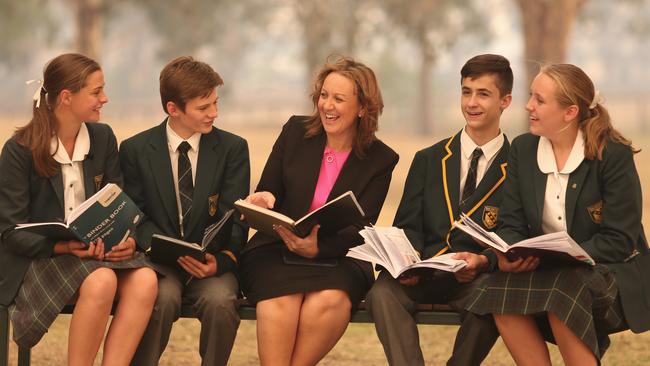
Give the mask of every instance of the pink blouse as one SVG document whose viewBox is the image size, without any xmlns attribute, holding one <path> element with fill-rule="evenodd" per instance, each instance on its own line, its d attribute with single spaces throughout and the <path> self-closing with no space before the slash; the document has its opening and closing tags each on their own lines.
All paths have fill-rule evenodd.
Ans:
<svg viewBox="0 0 650 366">
<path fill-rule="evenodd" d="M 341 170 L 351 151 L 343 152 L 337 152 L 326 146 L 324 152 L 319 175 L 312 202 L 309 211 L 310 212 L 320 207 L 327 202 L 328 197 Z"/>
</svg>

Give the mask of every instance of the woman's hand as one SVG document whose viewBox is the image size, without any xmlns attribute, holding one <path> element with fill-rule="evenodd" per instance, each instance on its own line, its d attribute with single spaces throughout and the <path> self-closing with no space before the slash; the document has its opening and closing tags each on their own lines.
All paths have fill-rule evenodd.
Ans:
<svg viewBox="0 0 650 366">
<path fill-rule="evenodd" d="M 264 208 L 271 209 L 274 207 L 275 202 L 275 198 L 273 194 L 267 191 L 262 191 L 260 192 L 256 192 L 246 197 L 245 201 Z M 245 216 L 240 214 L 240 220 L 245 220 Z"/>
<path fill-rule="evenodd" d="M 509 261 L 505 255 L 497 250 L 493 250 L 497 256 L 498 260 L 498 266 L 501 271 L 514 273 L 527 272 L 535 270 L 539 265 L 540 261 L 539 257 L 531 256 L 524 258 L 520 258 L 515 261 Z"/>
<path fill-rule="evenodd" d="M 317 243 L 317 232 L 321 225 L 315 225 L 312 229 L 309 235 L 304 238 L 299 237 L 285 227 L 275 225 L 274 229 L 279 235 L 289 250 L 294 253 L 307 258 L 312 258 L 316 257 L 319 251 Z"/>
<path fill-rule="evenodd" d="M 135 240 L 131 237 L 129 237 L 123 242 L 117 245 L 113 246 L 111 250 L 105 256 L 104 260 L 108 261 L 115 262 L 126 260 L 132 258 L 136 248 L 136 244 Z"/>
<path fill-rule="evenodd" d="M 91 258 L 99 260 L 103 260 L 105 256 L 104 251 L 104 244 L 102 239 L 98 239 L 96 243 L 91 243 L 88 247 L 82 242 L 73 240 L 69 241 L 60 241 L 55 244 L 54 249 L 54 254 L 69 254 L 74 255 L 80 258 Z"/>
<path fill-rule="evenodd" d="M 203 263 L 190 256 L 183 256 L 179 257 L 177 261 L 182 268 L 194 277 L 201 279 L 216 274 L 217 270 L 217 263 L 216 258 L 213 254 L 206 253 L 205 255 L 206 263 Z"/>
</svg>

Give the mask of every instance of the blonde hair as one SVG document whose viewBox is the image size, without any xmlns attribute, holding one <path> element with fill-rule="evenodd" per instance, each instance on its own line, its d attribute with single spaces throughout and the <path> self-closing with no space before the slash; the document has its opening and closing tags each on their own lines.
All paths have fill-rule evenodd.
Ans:
<svg viewBox="0 0 650 366">
<path fill-rule="evenodd" d="M 378 129 L 378 119 L 383 110 L 384 104 L 377 80 L 373 71 L 367 66 L 348 57 L 338 56 L 334 62 L 326 62 L 317 74 L 313 84 L 313 90 L 311 94 L 314 109 L 314 113 L 308 118 L 305 137 L 311 137 L 323 133 L 323 128 L 318 109 L 318 103 L 324 82 L 329 74 L 336 73 L 345 77 L 353 82 L 356 96 L 364 111 L 363 115 L 357 120 L 357 132 L 353 144 L 353 149 L 357 157 L 361 159 L 365 157 L 365 150 L 376 138 L 375 133 Z"/>
<path fill-rule="evenodd" d="M 608 110 L 596 99 L 596 92 L 592 80 L 577 66 L 570 64 L 548 64 L 541 67 L 540 73 L 550 77 L 558 87 L 555 97 L 560 105 L 564 107 L 576 105 L 579 111 L 577 118 L 578 125 L 583 134 L 585 142 L 585 157 L 590 160 L 597 159 L 602 160 L 603 150 L 609 141 L 617 142 L 630 147 L 635 153 L 639 151 L 634 149 L 630 140 L 625 137 L 613 127 Z"/>
</svg>

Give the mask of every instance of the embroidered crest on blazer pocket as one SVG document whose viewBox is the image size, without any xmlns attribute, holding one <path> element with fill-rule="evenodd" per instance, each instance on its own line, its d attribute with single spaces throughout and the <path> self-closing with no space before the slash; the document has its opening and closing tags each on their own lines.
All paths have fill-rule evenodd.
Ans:
<svg viewBox="0 0 650 366">
<path fill-rule="evenodd" d="M 603 201 L 601 200 L 596 203 L 589 206 L 587 208 L 588 213 L 592 221 L 597 224 L 601 224 L 602 222 L 602 213 Z"/>
<path fill-rule="evenodd" d="M 217 209 L 219 194 L 217 194 L 208 197 L 209 210 L 209 214 L 210 216 L 214 216 L 216 214 L 217 210 Z"/>
<path fill-rule="evenodd" d="M 482 218 L 483 224 L 487 229 L 491 229 L 495 228 L 497 224 L 499 208 L 498 207 L 485 205 L 483 211 Z"/>
</svg>

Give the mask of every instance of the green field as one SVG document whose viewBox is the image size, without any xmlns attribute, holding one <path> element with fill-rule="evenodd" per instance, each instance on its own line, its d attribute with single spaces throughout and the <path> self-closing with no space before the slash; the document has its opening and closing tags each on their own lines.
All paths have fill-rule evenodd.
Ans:
<svg viewBox="0 0 650 366">
<path fill-rule="evenodd" d="M 372 324 L 351 324 L 344 336 L 331 353 L 322 361 L 321 365 L 385 365 L 386 361 Z M 381 138 L 400 154 L 400 162 L 395 171 L 388 197 L 378 224 L 389 225 L 396 209 L 410 162 L 415 152 L 435 142 L 437 137 L 424 138 L 415 136 L 379 134 Z M 181 319 L 174 328 L 169 344 L 160 365 L 199 365 L 198 346 L 199 322 L 193 319 Z M 603 359 L 604 365 L 650 365 L 650 333 L 636 335 L 628 331 L 612 336 L 612 346 Z M 32 365 L 64 365 L 66 358 L 68 316 L 60 316 L 40 343 L 32 350 Z M 450 353 L 457 327 L 448 326 L 420 326 L 421 343 L 427 364 L 442 365 Z M 280 127 L 250 130 L 233 126 L 224 128 L 239 134 L 248 140 L 251 155 L 252 183 L 253 188 Z M 231 359 L 230 365 L 258 365 L 254 321 L 242 321 Z M 644 203 L 645 213 L 650 207 L 648 197 L 650 190 L 650 153 L 646 150 L 637 155 L 637 165 L 646 196 Z M 499 341 L 486 361 L 485 365 L 514 365 L 504 345 Z M 119 141 L 135 132 L 150 127 L 136 121 L 133 123 L 124 123 L 113 127 Z M 15 126 L 24 123 L 0 118 L 0 141 L 6 141 Z M 650 137 L 633 136 L 636 148 L 650 148 Z M 561 364 L 561 357 L 553 346 L 551 352 L 554 364 Z M 12 342 L 11 354 L 12 362 L 15 363 L 16 349 Z M 648 226 L 648 216 L 644 215 L 644 224 Z"/>
</svg>

